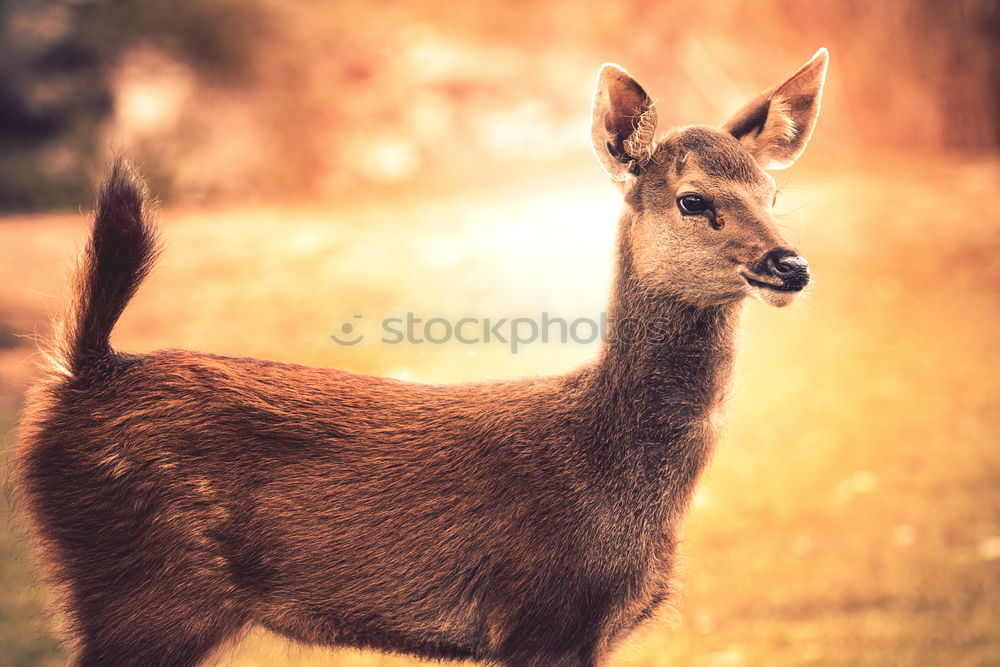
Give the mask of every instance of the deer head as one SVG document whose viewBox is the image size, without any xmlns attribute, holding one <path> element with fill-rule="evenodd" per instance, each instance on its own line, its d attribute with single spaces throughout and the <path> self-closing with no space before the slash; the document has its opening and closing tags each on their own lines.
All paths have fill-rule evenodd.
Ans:
<svg viewBox="0 0 1000 667">
<path fill-rule="evenodd" d="M 656 139 L 656 106 L 640 85 L 624 69 L 609 63 L 600 69 L 592 116 L 592 142 L 599 161 L 624 194 L 629 210 L 624 220 L 626 248 L 637 280 L 646 289 L 670 293 L 686 302 L 705 306 L 738 300 L 751 295 L 771 305 L 782 307 L 792 302 L 810 280 L 808 264 L 782 237 L 773 219 L 776 185 L 765 169 L 786 169 L 802 154 L 816 124 L 828 59 L 827 50 L 821 49 L 792 77 L 755 97 L 721 128 L 702 126 L 677 127 Z"/>
</svg>

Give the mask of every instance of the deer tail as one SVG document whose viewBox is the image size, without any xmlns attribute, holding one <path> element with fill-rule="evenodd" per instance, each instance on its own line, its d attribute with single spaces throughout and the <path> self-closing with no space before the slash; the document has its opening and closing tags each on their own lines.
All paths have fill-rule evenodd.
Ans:
<svg viewBox="0 0 1000 667">
<path fill-rule="evenodd" d="M 67 375 L 74 376 L 112 356 L 110 337 L 113 328 L 141 283 L 151 270 L 159 253 L 159 237 L 154 221 L 154 205 L 149 202 L 145 183 L 123 157 L 115 160 L 108 176 L 100 189 L 89 240 L 77 266 L 73 281 L 70 311 L 58 326 L 54 361 Z"/>
</svg>

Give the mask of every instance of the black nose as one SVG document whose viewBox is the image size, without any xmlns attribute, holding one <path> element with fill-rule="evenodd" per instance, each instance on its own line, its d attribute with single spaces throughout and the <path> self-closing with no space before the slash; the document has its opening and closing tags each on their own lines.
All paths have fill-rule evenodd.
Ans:
<svg viewBox="0 0 1000 667">
<path fill-rule="evenodd" d="M 808 284 L 810 276 L 807 260 L 789 249 L 779 248 L 768 252 L 758 265 L 758 272 L 762 274 L 781 280 L 784 288 L 788 290 L 800 290 Z"/>
</svg>

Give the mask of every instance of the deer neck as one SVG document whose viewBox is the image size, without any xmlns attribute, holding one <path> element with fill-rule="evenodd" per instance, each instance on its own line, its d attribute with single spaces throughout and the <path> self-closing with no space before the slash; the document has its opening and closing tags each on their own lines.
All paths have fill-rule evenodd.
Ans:
<svg viewBox="0 0 1000 667">
<path fill-rule="evenodd" d="M 651 290 L 641 284 L 634 268 L 624 223 L 619 236 L 619 261 L 608 312 L 608 335 L 592 373 L 594 394 L 601 403 L 593 407 L 602 415 L 595 441 L 605 465 L 624 465 L 630 468 L 627 477 L 635 483 L 650 480 L 649 491 L 656 493 L 669 492 L 671 496 L 689 494 L 711 453 L 715 439 L 715 429 L 729 385 L 735 349 L 735 335 L 741 309 L 739 302 L 704 307 L 686 303 L 666 292 Z"/>
</svg>

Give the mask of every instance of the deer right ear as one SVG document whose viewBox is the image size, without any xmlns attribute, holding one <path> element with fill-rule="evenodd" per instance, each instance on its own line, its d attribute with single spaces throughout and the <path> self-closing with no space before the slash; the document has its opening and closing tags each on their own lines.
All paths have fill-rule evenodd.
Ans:
<svg viewBox="0 0 1000 667">
<path fill-rule="evenodd" d="M 656 124 L 656 113 L 652 101 L 639 84 L 621 67 L 610 63 L 602 66 L 598 76 L 597 87 L 592 112 L 592 142 L 594 151 L 605 170 L 615 182 L 624 182 L 638 174 L 651 157 L 655 146 L 654 135 Z"/>
<path fill-rule="evenodd" d="M 803 152 L 811 136 L 819 113 L 821 96 L 828 64 L 828 51 L 822 47 L 802 68 L 786 81 L 760 94 L 741 109 L 723 128 L 728 131 L 748 149 L 762 167 L 766 169 L 783 169 L 791 165 Z"/>
</svg>

